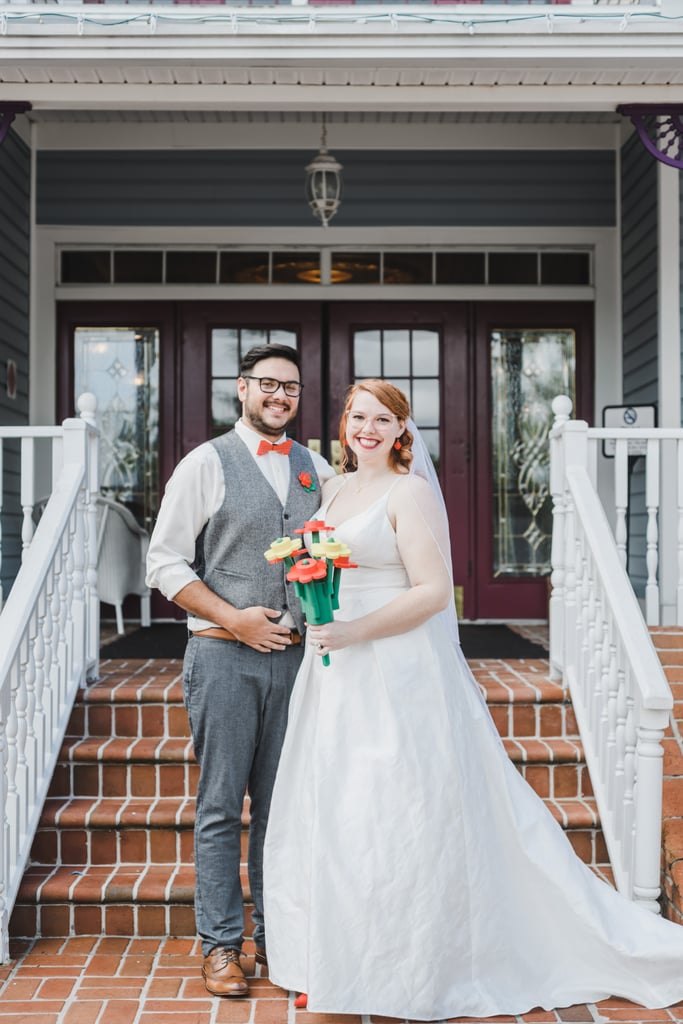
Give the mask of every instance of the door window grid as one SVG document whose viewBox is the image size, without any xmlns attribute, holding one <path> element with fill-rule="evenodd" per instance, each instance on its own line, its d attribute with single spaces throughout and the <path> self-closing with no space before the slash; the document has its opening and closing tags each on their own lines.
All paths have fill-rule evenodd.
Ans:
<svg viewBox="0 0 683 1024">
<path fill-rule="evenodd" d="M 438 472 L 440 459 L 440 429 L 441 419 L 439 377 L 440 373 L 439 354 L 439 331 L 423 328 L 355 329 L 353 337 L 354 382 L 370 377 L 385 379 L 401 389 L 408 398 L 413 416 Z"/>
<path fill-rule="evenodd" d="M 280 344 L 297 349 L 298 339 L 296 331 L 283 328 L 229 327 L 227 328 L 212 328 L 211 333 L 211 420 L 212 436 L 217 436 L 232 428 L 241 414 L 241 406 L 237 394 L 237 380 L 239 376 L 239 367 L 244 354 L 255 345 Z"/>
</svg>

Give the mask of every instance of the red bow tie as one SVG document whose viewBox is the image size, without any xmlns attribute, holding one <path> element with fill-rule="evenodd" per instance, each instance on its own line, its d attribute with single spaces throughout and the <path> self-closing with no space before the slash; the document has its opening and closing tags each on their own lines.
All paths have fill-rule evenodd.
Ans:
<svg viewBox="0 0 683 1024">
<path fill-rule="evenodd" d="M 291 439 L 289 439 L 277 444 L 276 444 L 266 440 L 261 440 L 257 449 L 257 455 L 260 456 L 272 452 L 284 455 L 289 455 L 293 443 Z"/>
</svg>

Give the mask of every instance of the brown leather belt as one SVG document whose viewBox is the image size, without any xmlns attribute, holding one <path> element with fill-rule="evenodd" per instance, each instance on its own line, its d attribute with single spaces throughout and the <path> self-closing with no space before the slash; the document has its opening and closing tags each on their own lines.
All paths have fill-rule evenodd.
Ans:
<svg viewBox="0 0 683 1024">
<path fill-rule="evenodd" d="M 225 640 L 226 641 L 238 641 L 238 637 L 225 628 L 217 627 L 211 627 L 200 631 L 190 631 L 194 636 Z M 302 637 L 297 631 L 292 630 L 289 634 L 290 645 L 297 645 L 302 643 Z M 288 638 L 284 634 L 283 639 Z"/>
</svg>

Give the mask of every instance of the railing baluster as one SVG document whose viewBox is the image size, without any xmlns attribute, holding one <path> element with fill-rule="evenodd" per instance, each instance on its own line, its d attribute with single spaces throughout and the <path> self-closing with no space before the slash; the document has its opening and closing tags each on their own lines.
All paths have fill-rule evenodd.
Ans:
<svg viewBox="0 0 683 1024">
<path fill-rule="evenodd" d="M 647 519 L 646 540 L 647 544 L 646 557 L 647 572 L 646 597 L 646 618 L 648 625 L 658 625 L 660 621 L 659 596 L 659 587 L 657 577 L 657 572 L 659 559 L 658 548 L 658 529 L 659 489 L 660 485 L 659 474 L 659 444 L 656 440 L 652 439 L 647 441 L 646 474 L 646 497 Z"/>
<path fill-rule="evenodd" d="M 628 441 L 616 440 L 614 472 L 615 480 L 615 504 L 616 510 L 615 537 L 621 563 L 625 568 L 627 563 L 627 524 L 626 520 L 628 504 Z"/>
<path fill-rule="evenodd" d="M 679 626 L 683 625 L 683 439 L 676 442 L 677 461 L 677 565 L 678 571 L 676 601 L 676 622 Z"/>
<path fill-rule="evenodd" d="M 21 439 L 21 472 L 20 495 L 23 517 L 21 532 L 23 554 L 26 551 L 32 539 L 34 530 L 33 519 L 33 512 L 35 500 L 34 484 L 35 442 L 33 437 L 26 436 Z"/>
</svg>

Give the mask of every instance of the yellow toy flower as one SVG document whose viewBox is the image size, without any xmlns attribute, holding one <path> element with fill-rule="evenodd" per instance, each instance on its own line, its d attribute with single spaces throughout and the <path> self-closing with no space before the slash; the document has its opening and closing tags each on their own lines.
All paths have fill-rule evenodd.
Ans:
<svg viewBox="0 0 683 1024">
<path fill-rule="evenodd" d="M 292 557 L 294 553 L 300 550 L 302 546 L 302 541 L 300 538 L 294 539 L 287 537 L 277 539 L 271 543 L 270 547 L 264 554 L 266 559 L 271 563 L 275 563 Z"/>
</svg>

